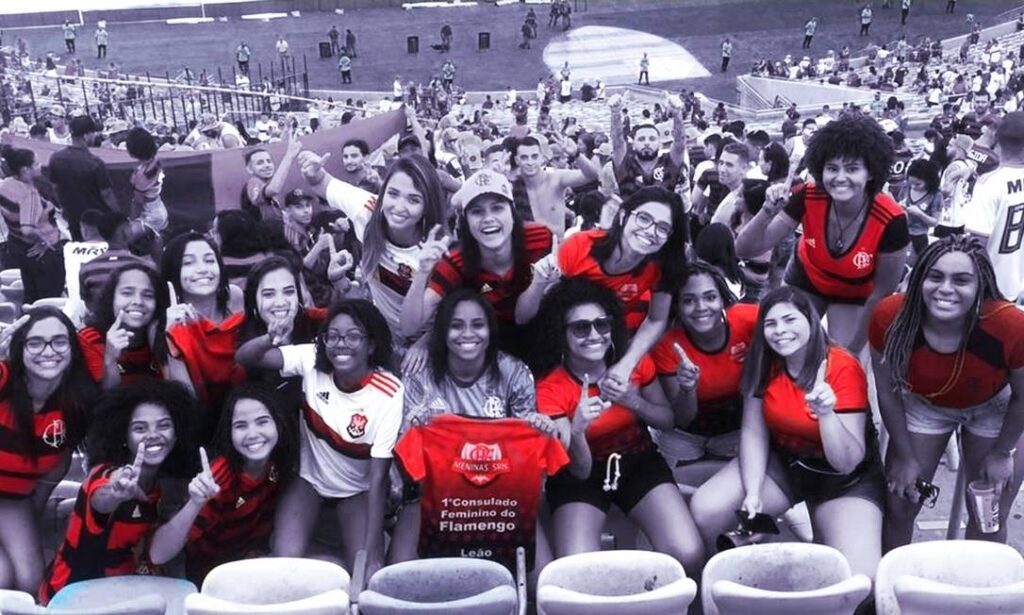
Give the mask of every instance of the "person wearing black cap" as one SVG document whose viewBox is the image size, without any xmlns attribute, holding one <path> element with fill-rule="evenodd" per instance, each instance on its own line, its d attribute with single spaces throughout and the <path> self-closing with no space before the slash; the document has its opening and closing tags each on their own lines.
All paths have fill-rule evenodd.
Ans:
<svg viewBox="0 0 1024 615">
<path fill-rule="evenodd" d="M 282 211 L 283 229 L 284 235 L 289 244 L 301 256 L 305 257 L 310 250 L 314 242 L 310 227 L 312 221 L 314 196 L 300 189 L 294 189 L 286 195 Z"/>
<path fill-rule="evenodd" d="M 80 220 L 82 213 L 90 209 L 97 209 L 106 212 L 118 211 L 121 209 L 114 194 L 105 164 L 101 159 L 90 152 L 89 148 L 100 129 L 90 116 L 77 116 L 70 121 L 71 145 L 51 156 L 49 163 L 50 179 L 56 186 L 61 207 L 75 241 L 81 241 Z"/>
</svg>

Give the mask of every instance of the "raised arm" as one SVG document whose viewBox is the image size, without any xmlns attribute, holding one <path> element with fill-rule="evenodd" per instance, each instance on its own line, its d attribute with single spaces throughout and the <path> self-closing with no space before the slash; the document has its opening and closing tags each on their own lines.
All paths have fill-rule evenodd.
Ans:
<svg viewBox="0 0 1024 615">
<path fill-rule="evenodd" d="M 302 145 L 297 135 L 287 127 L 285 131 L 286 137 L 286 151 L 282 159 L 277 166 L 272 177 L 264 189 L 264 193 L 267 198 L 276 198 L 281 192 L 283 188 L 291 166 L 301 150 Z"/>
<path fill-rule="evenodd" d="M 788 198 L 789 190 L 785 184 L 776 184 L 768 188 L 764 205 L 761 209 L 744 227 L 737 238 L 735 244 L 737 256 L 742 259 L 749 258 L 754 258 L 770 250 L 785 238 L 795 232 L 799 223 L 782 210 Z"/>
<path fill-rule="evenodd" d="M 621 95 L 615 94 L 608 101 L 611 115 L 610 118 L 610 127 L 611 133 L 610 138 L 612 146 L 612 159 L 614 167 L 619 167 L 624 159 L 627 151 L 627 145 L 626 136 L 624 133 L 621 110 L 623 102 Z"/>
</svg>

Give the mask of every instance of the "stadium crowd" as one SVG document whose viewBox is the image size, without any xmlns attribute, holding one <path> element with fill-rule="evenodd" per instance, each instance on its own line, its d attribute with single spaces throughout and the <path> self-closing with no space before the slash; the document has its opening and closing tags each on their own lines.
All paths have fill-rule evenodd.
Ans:
<svg viewBox="0 0 1024 615">
<path fill-rule="evenodd" d="M 442 415 L 494 421 L 505 450 L 461 458 L 488 462 L 512 454 L 528 475 L 546 472 L 545 507 L 522 503 L 534 570 L 556 557 L 601 549 L 601 531 L 613 504 L 694 577 L 742 512 L 777 516 L 805 501 L 814 540 L 840 549 L 855 572 L 873 576 L 883 552 L 911 542 L 915 517 L 933 495 L 931 482 L 951 434 L 961 428 L 967 481 L 988 480 L 999 498 L 998 529 L 991 533 L 968 506 L 967 537 L 1005 542 L 1012 503 L 1024 478 L 1018 446 L 1024 425 L 1024 112 L 1017 111 L 1024 86 L 1016 56 L 990 45 L 977 75 L 964 76 L 925 47 L 867 66 L 880 82 L 924 94 L 937 111 L 917 154 L 908 147 L 896 104 L 849 105 L 805 118 L 794 107 L 776 136 L 704 110 L 695 94 L 668 95 L 656 105 L 594 94 L 610 125 L 607 134 L 552 115 L 561 94 L 555 79 L 540 82 L 533 106 L 511 90 L 507 99 L 466 106 L 450 78 L 430 85 L 429 104 L 397 78 L 392 103 L 405 102 L 406 127 L 376 152 L 359 139 L 314 152 L 301 143 L 314 118 L 264 117 L 248 128 L 205 114 L 189 133 L 173 136 L 126 122 L 111 126 L 52 105 L 48 126 L 13 117 L 9 130 L 67 146 L 51 157 L 44 175 L 33 149 L 4 145 L 0 195 L 3 269 L 20 271 L 15 319 L 0 335 L 0 587 L 30 591 L 44 603 L 69 582 L 141 572 L 182 574 L 197 583 L 219 563 L 260 555 L 302 556 L 312 551 L 320 509 L 334 513 L 341 549 L 332 553 L 350 569 L 363 550 L 370 569 L 423 556 L 458 553 L 459 513 L 440 506 L 421 479 L 454 461 L 430 439 L 475 427 Z M 167 177 L 158 153 L 164 145 L 237 150 L 250 176 L 205 228 L 178 228 L 161 196 Z M 68 472 L 74 456 L 87 472 L 55 556 L 45 560 L 39 516 L 52 490 Z M 136 161 L 129 208 L 119 204 L 104 163 L 89 150 L 105 141 L 124 148 Z M 721 469 L 684 501 L 672 470 L 704 460 L 720 460 Z M 72 263 L 65 244 L 93 246 L 96 258 Z M 305 184 L 285 190 L 288 170 L 298 169 Z M 279 159 L 256 142 L 284 141 Z M 514 118 L 506 130 L 490 117 L 499 109 Z M 869 404 L 868 369 L 877 389 L 877 408 Z M 341 158 L 342 173 L 327 172 L 330 157 Z M 904 64 L 917 61 L 920 71 L 912 83 Z"/>
</svg>

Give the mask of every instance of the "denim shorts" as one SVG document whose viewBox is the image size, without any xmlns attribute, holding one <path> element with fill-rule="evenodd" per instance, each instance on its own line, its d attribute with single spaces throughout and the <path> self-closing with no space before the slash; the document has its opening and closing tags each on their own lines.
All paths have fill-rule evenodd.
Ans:
<svg viewBox="0 0 1024 615">
<path fill-rule="evenodd" d="M 987 438 L 996 438 L 1001 431 L 1007 412 L 1011 390 L 1009 385 L 987 401 L 977 405 L 965 408 L 948 408 L 934 405 L 921 396 L 907 392 L 902 395 L 903 403 L 908 430 L 912 433 L 926 435 L 949 435 L 960 425 L 972 435 Z"/>
</svg>

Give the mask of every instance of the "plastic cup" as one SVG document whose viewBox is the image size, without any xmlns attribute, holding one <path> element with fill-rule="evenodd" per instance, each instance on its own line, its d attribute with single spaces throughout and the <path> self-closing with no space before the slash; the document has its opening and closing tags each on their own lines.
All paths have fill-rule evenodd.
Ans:
<svg viewBox="0 0 1024 615">
<path fill-rule="evenodd" d="M 972 507 L 978 524 L 979 531 L 988 534 L 998 532 L 1000 528 L 999 515 L 999 499 L 996 494 L 995 486 L 987 481 L 978 479 L 969 483 L 967 488 L 968 496 L 968 505 Z"/>
</svg>

